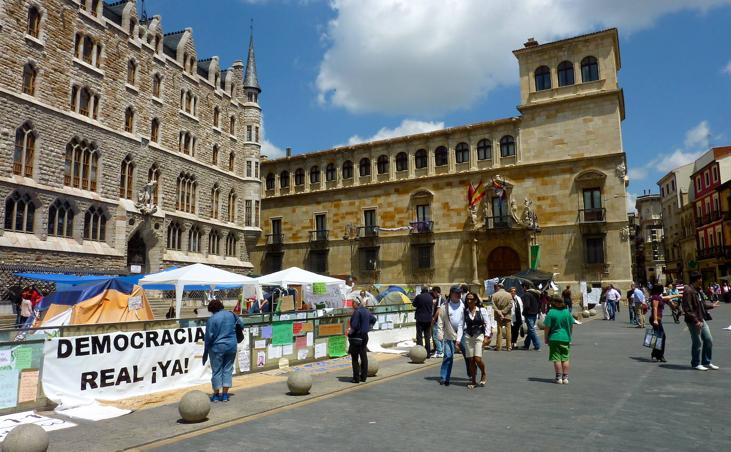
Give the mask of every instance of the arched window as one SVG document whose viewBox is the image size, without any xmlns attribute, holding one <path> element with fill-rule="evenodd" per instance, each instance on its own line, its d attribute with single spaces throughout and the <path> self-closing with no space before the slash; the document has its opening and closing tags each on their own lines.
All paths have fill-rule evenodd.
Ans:
<svg viewBox="0 0 731 452">
<path fill-rule="evenodd" d="M 483 139 L 477 142 L 477 156 L 478 160 L 491 160 L 491 143 L 489 139 Z"/>
<path fill-rule="evenodd" d="M 426 149 L 420 149 L 415 152 L 415 168 L 418 169 L 426 168 L 428 165 L 428 158 Z"/>
<path fill-rule="evenodd" d="M 406 171 L 408 168 L 408 157 L 406 153 L 405 152 L 401 152 L 396 155 L 396 171 Z"/>
<path fill-rule="evenodd" d="M 379 174 L 383 174 L 388 172 L 389 170 L 389 157 L 386 155 L 380 155 L 377 160 L 377 173 Z"/>
<path fill-rule="evenodd" d="M 347 160 L 343 163 L 342 170 L 342 178 L 345 179 L 351 179 L 353 176 L 353 165 L 352 161 L 348 160 Z"/>
<path fill-rule="evenodd" d="M 136 83 L 137 68 L 137 64 L 134 59 L 130 59 L 128 62 L 127 73 L 127 83 L 130 85 L 134 86 Z"/>
<path fill-rule="evenodd" d="M 89 36 L 85 35 L 83 39 L 82 60 L 88 64 L 93 64 L 94 52 L 94 43 L 93 39 Z"/>
<path fill-rule="evenodd" d="M 151 201 L 153 205 L 158 205 L 159 194 L 160 176 L 160 172 L 156 164 L 153 164 L 150 168 L 148 172 L 148 183 L 154 182 L 152 189 L 152 194 Z"/>
<path fill-rule="evenodd" d="M 217 230 L 213 229 L 209 232 L 208 241 L 208 253 L 212 255 L 220 255 L 220 234 Z"/>
<path fill-rule="evenodd" d="M 455 153 L 456 163 L 464 163 L 469 162 L 470 158 L 470 152 L 468 143 L 461 142 L 456 145 L 455 149 Z"/>
<path fill-rule="evenodd" d="M 362 158 L 359 163 L 359 173 L 361 177 L 365 176 L 369 176 L 371 173 L 371 164 L 369 159 L 367 158 Z"/>
<path fill-rule="evenodd" d="M 268 173 L 266 177 L 266 181 L 265 185 L 267 190 L 274 190 L 275 186 L 275 175 L 272 173 Z"/>
<path fill-rule="evenodd" d="M 315 184 L 320 182 L 320 170 L 319 166 L 312 166 L 310 169 L 310 182 L 311 184 Z"/>
<path fill-rule="evenodd" d="M 134 129 L 134 111 L 131 107 L 127 107 L 125 111 L 125 123 L 124 128 L 125 132 L 132 133 L 133 133 Z"/>
<path fill-rule="evenodd" d="M 214 145 L 212 151 L 212 164 L 214 165 L 218 165 L 219 157 L 219 149 L 218 145 Z"/>
<path fill-rule="evenodd" d="M 182 245 L 181 241 L 182 229 L 178 222 L 173 222 L 169 224 L 167 231 L 167 249 L 174 250 L 180 250 Z"/>
<path fill-rule="evenodd" d="M 582 59 L 581 64 L 582 82 L 589 82 L 599 80 L 599 69 L 598 62 L 596 58 L 592 56 L 588 56 Z"/>
<path fill-rule="evenodd" d="M 201 233 L 199 228 L 196 224 L 190 228 L 188 236 L 188 252 L 199 253 L 201 252 L 200 242 L 201 240 Z"/>
<path fill-rule="evenodd" d="M 82 115 L 96 119 L 97 117 L 98 96 L 93 96 L 88 88 L 84 87 L 81 88 L 75 87 L 72 90 L 72 110 L 73 110 Z"/>
<path fill-rule="evenodd" d="M 235 154 L 232 150 L 229 155 L 228 168 L 229 171 L 233 172 L 235 168 Z"/>
<path fill-rule="evenodd" d="M 91 145 L 86 141 L 80 141 L 75 138 L 66 146 L 64 182 L 65 185 L 86 190 L 96 191 L 98 172 L 99 154 L 95 147 Z"/>
<path fill-rule="evenodd" d="M 435 153 L 435 166 L 444 166 L 448 164 L 448 153 L 447 148 L 443 146 L 440 146 L 436 148 Z"/>
<path fill-rule="evenodd" d="M 550 69 L 546 66 L 541 66 L 535 70 L 535 83 L 536 91 L 546 90 L 551 88 L 551 80 Z"/>
<path fill-rule="evenodd" d="M 152 95 L 155 97 L 159 98 L 161 94 L 161 92 L 162 76 L 158 73 L 157 73 L 153 75 L 152 88 Z"/>
<path fill-rule="evenodd" d="M 564 86 L 573 85 L 575 82 L 574 72 L 574 68 L 572 63 L 568 61 L 563 61 L 557 66 L 558 86 Z"/>
<path fill-rule="evenodd" d="M 22 194 L 16 191 L 11 194 L 7 199 L 5 205 L 5 218 L 4 227 L 8 231 L 33 233 L 34 223 L 35 206 L 28 194 Z"/>
<path fill-rule="evenodd" d="M 289 187 L 289 172 L 285 170 L 280 173 L 280 188 L 285 188 Z"/>
<path fill-rule="evenodd" d="M 151 122 L 150 142 L 159 143 L 160 122 L 158 118 L 153 118 Z"/>
<path fill-rule="evenodd" d="M 176 209 L 184 212 L 195 213 L 196 208 L 197 188 L 197 182 L 194 176 L 193 176 L 188 173 L 181 173 L 177 180 L 176 199 Z"/>
<path fill-rule="evenodd" d="M 28 177 L 32 177 L 33 173 L 35 150 L 36 135 L 30 123 L 26 122 L 16 130 L 15 141 L 15 145 L 13 157 L 13 173 L 17 175 Z"/>
<path fill-rule="evenodd" d="M 92 206 L 86 211 L 84 219 L 84 231 L 83 236 L 84 240 L 96 241 L 105 242 L 106 230 L 106 224 L 107 220 L 102 208 L 98 206 Z"/>
<path fill-rule="evenodd" d="M 74 213 L 68 201 L 63 201 L 58 199 L 49 207 L 48 220 L 48 236 L 67 237 L 71 237 L 73 233 L 73 221 Z"/>
<path fill-rule="evenodd" d="M 234 116 L 232 116 L 230 117 L 229 126 L 229 134 L 234 135 L 235 135 L 235 126 L 236 120 Z"/>
<path fill-rule="evenodd" d="M 505 135 L 500 140 L 500 147 L 501 157 L 508 157 L 515 156 L 516 152 L 515 142 L 514 137 L 510 135 Z"/>
<path fill-rule="evenodd" d="M 334 181 L 336 178 L 336 169 L 334 164 L 333 163 L 329 163 L 326 167 L 325 173 L 326 179 L 327 182 Z"/>
<path fill-rule="evenodd" d="M 181 131 L 179 137 L 179 151 L 185 154 L 189 155 L 193 155 L 194 151 L 195 138 L 193 137 L 191 133 L 186 131 L 184 132 Z"/>
<path fill-rule="evenodd" d="M 220 127 L 220 111 L 218 106 L 215 106 L 213 112 L 213 126 L 217 128 Z"/>
<path fill-rule="evenodd" d="M 31 6 L 28 11 L 27 34 L 35 38 L 39 38 L 40 34 L 41 14 L 37 7 Z"/>
<path fill-rule="evenodd" d="M 304 179 L 305 173 L 303 169 L 298 167 L 295 171 L 294 178 L 294 182 L 296 186 L 300 186 L 304 185 Z"/>
<path fill-rule="evenodd" d="M 92 0 L 91 3 L 90 7 L 90 11 L 89 11 L 92 16 L 96 17 L 100 14 L 100 10 L 101 0 Z"/>
<path fill-rule="evenodd" d="M 134 174 L 134 164 L 130 156 L 127 156 L 123 161 L 121 167 L 120 175 L 120 179 L 119 194 L 120 198 L 132 199 L 133 186 Z"/>
<path fill-rule="evenodd" d="M 236 237 L 233 233 L 229 233 L 226 238 L 226 247 L 225 252 L 226 256 L 236 256 L 237 241 Z"/>
<path fill-rule="evenodd" d="M 229 192 L 228 199 L 227 213 L 228 215 L 228 221 L 235 223 L 237 215 L 237 195 L 233 189 Z"/>
<path fill-rule="evenodd" d="M 214 184 L 211 193 L 211 208 L 210 217 L 214 219 L 218 219 L 219 215 L 220 205 L 220 189 L 218 184 Z"/>
<path fill-rule="evenodd" d="M 28 63 L 24 66 L 23 71 L 22 92 L 29 95 L 34 96 L 35 94 L 35 88 L 37 75 L 37 71 L 33 64 Z"/>
</svg>

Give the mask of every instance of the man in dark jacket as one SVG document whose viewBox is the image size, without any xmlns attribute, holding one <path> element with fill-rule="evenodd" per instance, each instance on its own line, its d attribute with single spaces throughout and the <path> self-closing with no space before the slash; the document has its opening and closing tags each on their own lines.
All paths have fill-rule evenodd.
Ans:
<svg viewBox="0 0 731 452">
<path fill-rule="evenodd" d="M 535 329 L 538 314 L 540 311 L 540 304 L 539 302 L 540 292 L 532 288 L 531 284 L 524 282 L 523 287 L 525 291 L 522 298 L 524 314 L 527 326 L 527 333 L 523 348 L 528 351 L 532 342 L 535 350 L 540 350 L 540 342 Z"/>
<path fill-rule="evenodd" d="M 352 361 L 353 378 L 352 383 L 366 382 L 368 371 L 368 360 L 367 353 L 368 333 L 371 327 L 376 321 L 375 317 L 362 303 L 361 299 L 357 299 L 353 301 L 354 310 L 350 320 L 350 325 L 348 333 L 349 343 L 349 351 Z"/>
<path fill-rule="evenodd" d="M 418 345 L 426 346 L 427 356 L 431 356 L 431 331 L 434 307 L 433 297 L 429 293 L 428 287 L 422 286 L 420 294 L 416 296 L 412 303 L 415 308 L 416 336 L 416 341 Z M 425 340 L 426 344 L 423 343 Z"/>
<path fill-rule="evenodd" d="M 685 317 L 686 324 L 690 334 L 692 343 L 691 350 L 691 367 L 699 371 L 716 370 L 720 368 L 712 363 L 712 338 L 709 326 L 706 322 L 706 319 L 711 320 L 706 309 L 712 309 L 718 305 L 718 302 L 714 303 L 706 302 L 699 293 L 703 288 L 702 281 L 702 275 L 698 272 L 693 272 L 690 276 L 690 284 L 685 286 L 681 304 Z"/>
</svg>

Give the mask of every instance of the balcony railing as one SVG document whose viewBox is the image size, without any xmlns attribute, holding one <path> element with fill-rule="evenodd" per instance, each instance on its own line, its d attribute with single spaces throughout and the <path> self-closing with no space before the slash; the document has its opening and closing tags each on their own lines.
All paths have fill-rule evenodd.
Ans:
<svg viewBox="0 0 731 452">
<path fill-rule="evenodd" d="M 329 240 L 329 231 L 327 230 L 313 230 L 315 231 L 310 231 L 310 242 L 325 242 Z"/>
<path fill-rule="evenodd" d="M 433 232 L 433 221 L 414 221 L 416 222 L 410 222 L 411 231 L 410 229 L 411 234 L 428 234 Z"/>
<path fill-rule="evenodd" d="M 512 217 L 508 215 L 502 215 L 498 216 L 486 217 L 486 227 L 489 229 L 509 229 L 513 227 L 515 223 Z"/>
<path fill-rule="evenodd" d="M 601 223 L 606 222 L 606 208 L 594 208 L 590 209 L 579 209 L 580 223 Z"/>
<path fill-rule="evenodd" d="M 377 225 L 370 225 L 366 226 L 358 226 L 358 238 L 373 238 L 378 237 L 378 232 L 379 230 Z"/>
<path fill-rule="evenodd" d="M 727 212 L 714 211 L 707 214 L 697 217 L 695 221 L 697 227 L 699 227 L 713 222 L 723 218 L 730 219 Z"/>
<path fill-rule="evenodd" d="M 702 259 L 721 258 L 731 256 L 731 247 L 713 246 L 715 247 L 711 247 L 698 250 L 698 258 Z"/>
<path fill-rule="evenodd" d="M 273 248 L 282 246 L 284 242 L 284 235 L 280 233 L 281 234 L 268 234 L 266 237 L 266 245 Z"/>
</svg>

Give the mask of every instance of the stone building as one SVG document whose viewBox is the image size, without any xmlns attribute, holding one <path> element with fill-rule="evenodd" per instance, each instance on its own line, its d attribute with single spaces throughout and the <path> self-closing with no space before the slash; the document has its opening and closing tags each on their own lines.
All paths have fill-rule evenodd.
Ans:
<svg viewBox="0 0 731 452">
<path fill-rule="evenodd" d="M 558 281 L 614 282 L 626 286 L 630 279 L 630 257 L 627 234 L 625 157 L 621 137 L 621 122 L 624 117 L 624 97 L 616 79 L 620 61 L 616 28 L 541 45 L 532 39 L 513 54 L 518 58 L 521 102 L 518 116 L 419 134 L 287 157 L 263 162 L 262 237 L 251 255 L 256 272 L 267 272 L 290 266 L 303 266 L 318 272 L 354 276 L 362 283 L 478 282 L 491 276 L 504 276 L 528 267 L 531 243 L 541 245 L 540 268 L 558 273 Z M 467 195 L 470 184 L 476 187 L 473 205 L 468 210 Z"/>
<path fill-rule="evenodd" d="M 660 194 L 662 209 L 662 219 L 664 235 L 665 273 L 669 281 L 682 281 L 686 262 L 681 251 L 681 239 L 684 237 L 681 210 L 689 201 L 689 193 L 690 175 L 693 171 L 693 164 L 689 163 L 672 170 L 660 179 L 657 183 L 660 189 Z"/>
<path fill-rule="evenodd" d="M 660 194 L 653 194 L 649 192 L 637 197 L 636 202 L 638 232 L 636 243 L 638 274 L 638 282 L 644 285 L 648 283 L 658 283 L 665 284 L 667 279 L 665 273 L 665 258 L 663 242 L 664 237 L 663 222 L 663 212 Z"/>
<path fill-rule="evenodd" d="M 165 33 L 161 17 L 141 18 L 132 0 L 107 3 L 97 0 L 6 0 L 0 4 L 0 62 L 0 199 L 0 263 L 119 273 L 156 271 L 164 265 L 202 262 L 247 273 L 252 268 L 246 242 L 255 243 L 259 234 L 260 176 L 260 95 L 251 37 L 246 68 L 240 60 L 225 68 L 218 57 L 204 58 L 198 55 L 191 28 Z"/>
</svg>

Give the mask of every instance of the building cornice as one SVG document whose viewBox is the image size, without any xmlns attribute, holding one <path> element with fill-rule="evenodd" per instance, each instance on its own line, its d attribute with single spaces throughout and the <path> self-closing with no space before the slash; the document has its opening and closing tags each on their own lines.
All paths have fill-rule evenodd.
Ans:
<svg viewBox="0 0 731 452">
<path fill-rule="evenodd" d="M 605 90 L 574 95 L 557 98 L 541 102 L 537 102 L 529 104 L 522 104 L 515 107 L 522 113 L 531 109 L 541 108 L 552 105 L 559 104 L 577 102 L 583 101 L 589 99 L 607 96 L 617 96 L 620 106 L 621 119 L 624 120 L 625 116 L 625 110 L 623 90 L 624 89 L 618 88 L 617 89 Z"/>
</svg>

